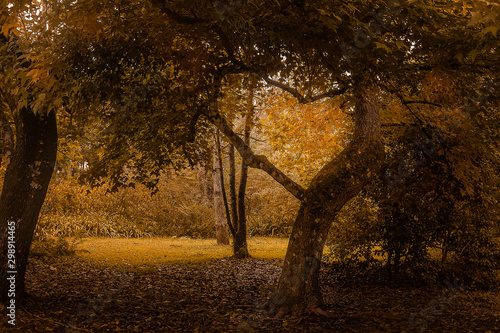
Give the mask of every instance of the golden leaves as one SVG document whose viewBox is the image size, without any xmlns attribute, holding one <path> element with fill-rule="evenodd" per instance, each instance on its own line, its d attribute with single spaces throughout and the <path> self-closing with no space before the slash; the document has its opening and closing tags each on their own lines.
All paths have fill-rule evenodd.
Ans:
<svg viewBox="0 0 500 333">
<path fill-rule="evenodd" d="M 341 151 L 347 134 L 350 128 L 350 122 L 346 114 L 340 110 L 339 99 L 332 99 L 305 105 L 298 103 L 292 96 L 274 93 L 266 98 L 265 115 L 261 121 L 262 126 L 274 151 L 274 157 L 277 161 L 278 166 L 298 175 L 302 183 L 307 183 L 320 168 L 335 154 Z"/>
</svg>

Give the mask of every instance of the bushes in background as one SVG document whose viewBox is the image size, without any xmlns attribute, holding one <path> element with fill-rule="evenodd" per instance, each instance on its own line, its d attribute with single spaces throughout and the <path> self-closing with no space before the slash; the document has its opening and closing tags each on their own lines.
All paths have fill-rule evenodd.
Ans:
<svg viewBox="0 0 500 333">
<path fill-rule="evenodd" d="M 106 187 L 93 188 L 80 184 L 73 178 L 54 176 L 42 210 L 36 233 L 37 235 L 60 237 L 146 237 L 188 236 L 195 238 L 210 238 L 215 236 L 213 213 L 211 205 L 204 205 L 196 173 L 190 169 L 179 173 L 166 173 L 162 175 L 159 184 L 159 191 L 154 195 L 143 185 L 119 189 L 116 193 L 106 193 Z M 297 205 L 296 200 L 271 180 L 267 180 L 265 175 L 253 174 L 253 180 L 249 185 L 246 204 L 249 236 L 287 236 L 290 232 Z"/>
</svg>

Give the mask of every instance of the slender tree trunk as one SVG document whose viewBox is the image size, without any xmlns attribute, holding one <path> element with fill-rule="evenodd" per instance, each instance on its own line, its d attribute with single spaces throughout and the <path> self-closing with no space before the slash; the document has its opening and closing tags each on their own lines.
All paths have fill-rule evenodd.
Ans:
<svg viewBox="0 0 500 333">
<path fill-rule="evenodd" d="M 3 162 L 5 165 L 9 165 L 14 149 L 14 137 L 13 133 L 12 128 L 3 109 L 0 106 L 0 123 L 2 136 L 3 148 Z"/>
<path fill-rule="evenodd" d="M 227 222 L 226 221 L 223 194 L 223 185 L 221 180 L 222 166 L 220 162 L 218 144 L 217 135 L 216 133 L 214 142 L 213 161 L 213 186 L 214 208 L 214 216 L 215 220 L 216 234 L 217 244 L 229 245 L 229 235 L 226 226 Z"/>
<path fill-rule="evenodd" d="M 197 175 L 198 173 L 198 179 L 201 191 L 201 194 L 202 204 L 206 206 L 209 206 L 212 199 L 212 190 L 209 181 L 209 176 L 208 178 L 206 167 L 199 162 L 196 165 Z"/>
<path fill-rule="evenodd" d="M 231 219 L 232 220 L 236 230 L 237 230 L 238 226 L 238 207 L 236 189 L 236 173 L 235 150 L 233 144 L 229 144 L 229 155 L 228 153 L 229 161 L 229 181 L 230 197 Z"/>
<path fill-rule="evenodd" d="M 36 115 L 28 108 L 22 108 L 16 116 L 16 143 L 11 162 L 7 168 L 0 200 L 0 209 L 1 247 L 0 260 L 1 266 L 0 285 L 3 304 L 11 303 L 11 299 L 15 299 L 17 308 L 24 303 L 27 297 L 25 285 L 25 273 L 31 242 L 41 208 L 45 199 L 49 183 L 53 173 L 57 151 L 57 131 L 56 116 L 54 110 L 47 115 L 40 114 Z M 11 243 L 16 247 L 14 252 L 15 266 L 9 266 L 14 263 L 8 260 L 8 249 L 12 249 Z M 13 285 L 15 280 L 15 298 L 9 291 Z M 8 225 L 13 227 L 14 233 L 7 233 Z M 7 278 L 12 278 L 8 283 Z"/>
<path fill-rule="evenodd" d="M 233 249 L 234 257 L 241 259 L 250 257 L 247 245 L 247 233 L 245 200 L 248 174 L 248 166 L 242 159 L 240 181 L 238 193 L 238 201 L 237 208 L 238 206 L 236 229 L 235 239 Z M 244 141 L 249 147 L 250 143 L 250 135 L 253 124 L 253 105 L 251 105 L 245 117 L 244 136 Z M 250 100 L 253 104 L 253 89 Z"/>
<path fill-rule="evenodd" d="M 310 313 L 324 313 L 321 309 L 322 302 L 318 279 L 325 240 L 334 217 L 347 201 L 354 197 L 377 172 L 380 167 L 384 157 L 384 150 L 380 140 L 380 122 L 378 105 L 377 88 L 373 82 L 366 83 L 356 93 L 357 103 L 355 109 L 356 122 L 353 137 L 346 149 L 324 167 L 315 177 L 306 192 L 293 227 L 279 283 L 268 304 L 268 310 L 278 316 L 288 313 L 299 315 L 305 312 Z"/>
</svg>

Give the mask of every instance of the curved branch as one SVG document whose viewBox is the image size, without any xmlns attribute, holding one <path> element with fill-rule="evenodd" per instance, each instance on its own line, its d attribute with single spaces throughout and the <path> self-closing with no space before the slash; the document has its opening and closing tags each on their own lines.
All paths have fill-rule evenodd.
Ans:
<svg viewBox="0 0 500 333">
<path fill-rule="evenodd" d="M 305 190 L 298 184 L 293 181 L 274 165 L 263 155 L 256 155 L 252 150 L 232 129 L 224 118 L 219 113 L 215 107 L 210 107 L 206 109 L 205 115 L 210 122 L 215 125 L 218 130 L 226 136 L 229 141 L 233 144 L 241 156 L 244 162 L 250 167 L 260 169 L 267 173 L 293 195 L 301 201 L 305 198 Z"/>
<path fill-rule="evenodd" d="M 300 103 L 305 104 L 323 99 L 325 98 L 332 97 L 343 94 L 347 89 L 346 87 L 339 89 L 331 90 L 327 92 L 318 95 L 312 96 L 305 96 L 300 93 L 297 89 L 285 84 L 278 81 L 272 79 L 266 74 L 262 75 L 262 77 L 265 82 L 269 84 L 279 88 L 289 93 L 295 97 Z"/>
</svg>

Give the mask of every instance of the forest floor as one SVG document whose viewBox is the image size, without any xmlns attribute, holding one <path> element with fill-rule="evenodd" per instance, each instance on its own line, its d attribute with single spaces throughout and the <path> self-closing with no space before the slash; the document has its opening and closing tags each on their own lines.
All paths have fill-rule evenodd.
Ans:
<svg viewBox="0 0 500 333">
<path fill-rule="evenodd" d="M 2 312 L 1 332 L 258 332 L 492 332 L 500 332 L 500 291 L 483 292 L 440 284 L 425 287 L 400 284 L 388 286 L 375 269 L 373 274 L 366 275 L 352 269 L 346 271 L 334 265 L 323 265 L 321 276 L 321 286 L 327 309 L 333 314 L 329 317 L 308 316 L 297 318 L 276 319 L 264 317 L 260 307 L 278 280 L 281 269 L 283 247 L 286 248 L 286 240 L 256 239 L 250 249 L 257 244 L 261 251 L 267 248 L 268 252 L 260 258 L 239 261 L 217 256 L 230 252 L 230 248 L 211 246 L 197 240 L 182 240 L 183 244 L 189 243 L 202 254 L 215 248 L 214 253 L 196 256 L 204 260 L 174 260 L 155 263 L 159 255 L 152 245 L 148 252 L 151 260 L 142 260 L 144 253 L 130 245 L 148 244 L 148 240 L 126 240 L 128 251 L 119 252 L 118 261 L 92 260 L 91 254 L 97 252 L 107 254 L 112 249 L 116 250 L 118 240 L 96 239 L 80 246 L 90 252 L 82 252 L 74 257 L 30 258 L 27 275 L 28 291 L 37 298 L 25 307 L 17 310 L 15 327 L 6 324 L 5 308 Z M 177 240 L 173 239 L 168 247 L 176 248 Z M 129 265 L 121 261 L 124 257 L 130 257 Z"/>
</svg>

